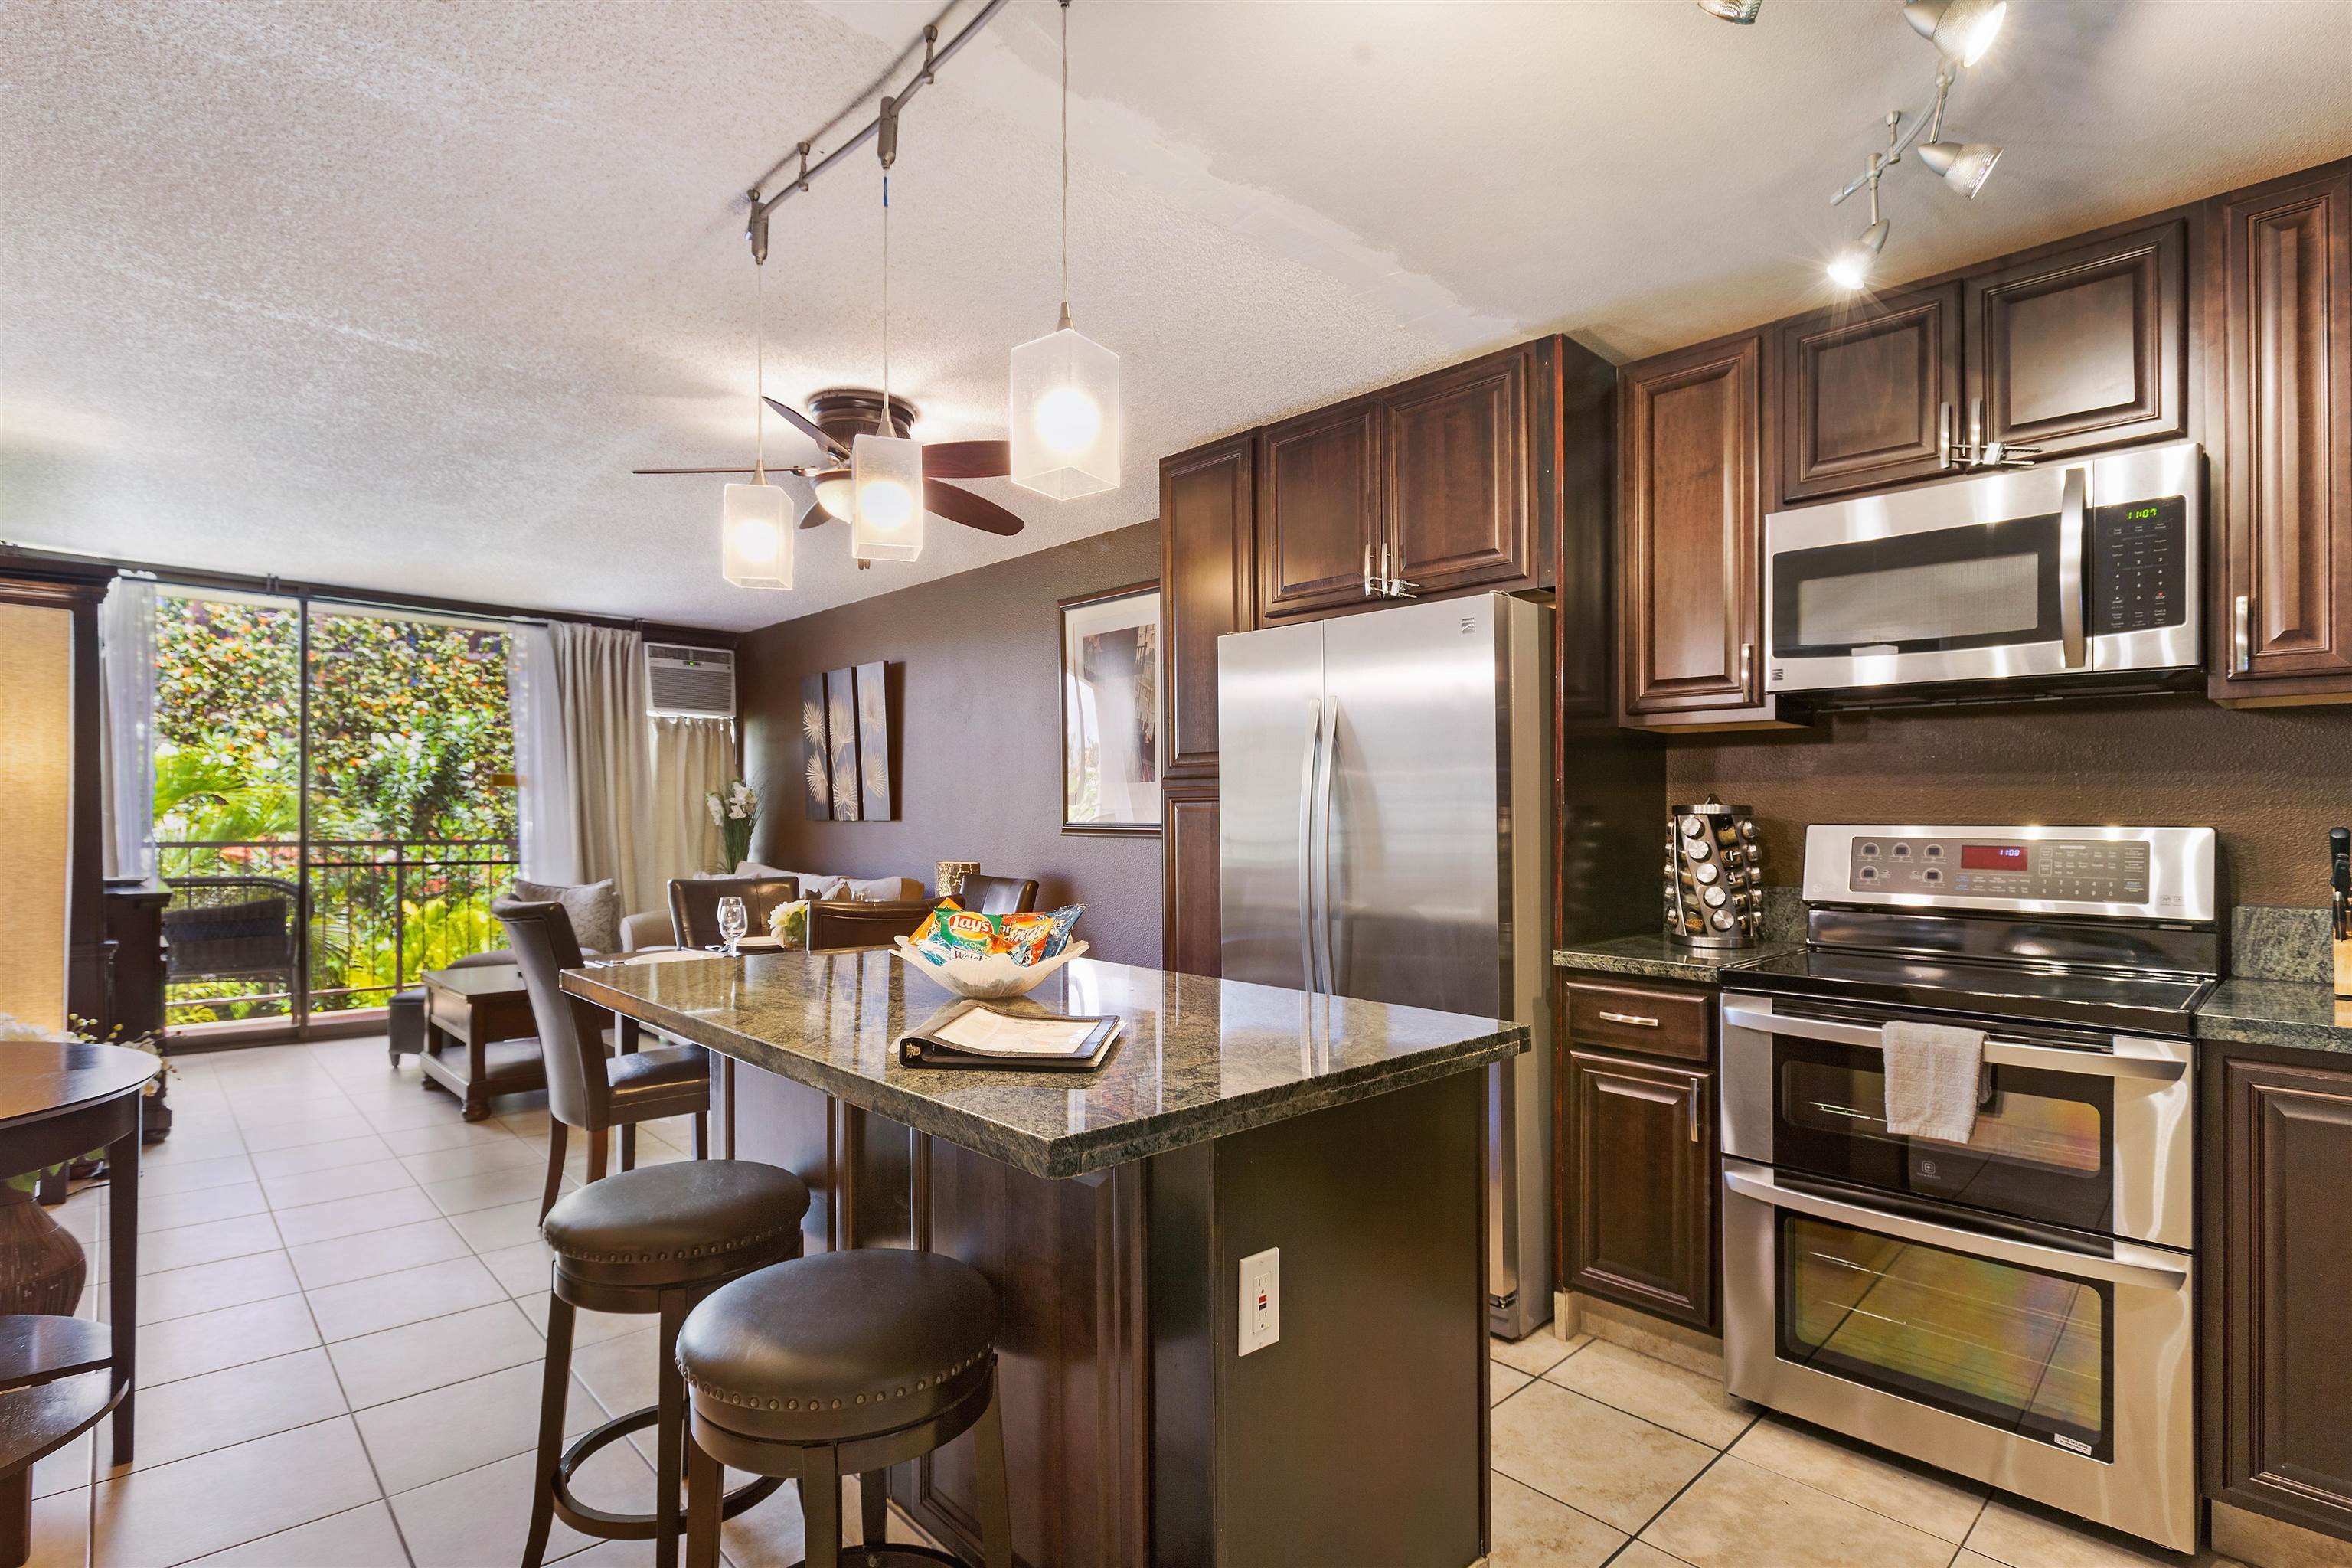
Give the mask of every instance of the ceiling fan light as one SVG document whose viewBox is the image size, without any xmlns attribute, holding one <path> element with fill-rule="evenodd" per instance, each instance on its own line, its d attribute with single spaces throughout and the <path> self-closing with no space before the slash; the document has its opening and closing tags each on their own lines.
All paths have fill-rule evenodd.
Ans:
<svg viewBox="0 0 2352 1568">
<path fill-rule="evenodd" d="M 813 489 L 816 503 L 830 518 L 849 522 L 854 518 L 854 489 L 851 472 L 846 467 L 821 472 L 813 478 Z"/>
<path fill-rule="evenodd" d="M 1974 198 L 2001 156 L 2003 149 L 1990 143 L 1923 142 L 1917 152 L 1923 164 L 1942 177 L 1947 184 L 1963 196 Z"/>
<path fill-rule="evenodd" d="M 740 587 L 789 590 L 793 583 L 793 535 L 787 492 L 781 487 L 764 483 L 725 485 L 722 500 L 722 571 L 728 581 Z"/>
<path fill-rule="evenodd" d="M 1012 350 L 1008 424 L 1011 451 L 1011 478 L 1017 484 L 1056 499 L 1070 499 L 1118 488 L 1120 482 L 1121 416 L 1118 355 L 1067 326 Z"/>
<path fill-rule="evenodd" d="M 919 556 L 925 537 L 921 447 L 911 439 L 861 433 L 852 441 L 852 557 L 863 561 L 914 561 Z"/>
<path fill-rule="evenodd" d="M 1941 54 L 1965 67 L 1975 65 L 1987 52 L 2001 29 L 2007 7 L 2006 0 L 1910 0 L 1903 13 L 1914 29 L 1931 42 Z"/>
<path fill-rule="evenodd" d="M 1696 0 L 1699 8 L 1706 13 L 1727 22 L 1741 25 L 1751 25 L 1757 20 L 1763 0 Z"/>
</svg>

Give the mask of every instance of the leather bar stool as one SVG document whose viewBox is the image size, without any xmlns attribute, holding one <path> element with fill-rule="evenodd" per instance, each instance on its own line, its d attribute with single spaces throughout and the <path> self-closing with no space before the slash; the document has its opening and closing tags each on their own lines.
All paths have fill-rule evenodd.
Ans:
<svg viewBox="0 0 2352 1568">
<path fill-rule="evenodd" d="M 987 915 L 1033 911 L 1039 888 L 1034 879 L 1023 879 L 971 873 L 965 876 L 961 891 L 953 896 L 964 909 Z"/>
<path fill-rule="evenodd" d="M 805 1526 L 805 1568 L 837 1568 L 841 1562 L 840 1480 L 845 1472 L 860 1475 L 863 1543 L 846 1555 L 859 1568 L 961 1561 L 930 1548 L 883 1543 L 886 1525 L 885 1471 L 972 1431 L 976 1447 L 982 1542 L 987 1568 L 1013 1568 L 1013 1553 L 1002 1421 L 995 1395 L 1000 1309 L 994 1291 L 976 1268 L 940 1254 L 874 1247 L 820 1254 L 746 1275 L 709 1294 L 692 1310 L 677 1338 L 677 1361 L 691 1402 L 688 1468 L 689 1568 L 717 1568 L 722 1509 L 719 1490 L 722 1465 L 763 1477 L 797 1479 Z"/>
<path fill-rule="evenodd" d="M 541 1231 L 554 1257 L 532 1511 L 523 1568 L 540 1568 L 553 1519 L 591 1535 L 621 1540 L 654 1539 L 659 1568 L 676 1568 L 687 1409 L 675 1352 L 679 1332 L 694 1305 L 733 1280 L 799 1255 L 809 1192 L 796 1175 L 753 1161 L 676 1162 L 613 1174 L 567 1194 L 548 1212 Z M 656 1405 L 607 1421 L 565 1447 L 563 1434 L 576 1309 L 658 1315 L 661 1363 Z M 618 1514 L 580 1502 L 571 1492 L 572 1477 L 597 1450 L 649 1425 L 656 1426 L 656 1509 L 649 1514 Z M 781 1482 L 762 1479 L 724 1500 L 729 1518 L 772 1493 Z"/>
</svg>

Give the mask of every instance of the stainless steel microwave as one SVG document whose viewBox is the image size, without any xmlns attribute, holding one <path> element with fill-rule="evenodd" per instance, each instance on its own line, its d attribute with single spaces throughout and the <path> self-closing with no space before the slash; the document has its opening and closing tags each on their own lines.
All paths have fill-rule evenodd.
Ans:
<svg viewBox="0 0 2352 1568">
<path fill-rule="evenodd" d="M 1766 690 L 1864 695 L 1888 688 L 1936 688 L 2000 682 L 2162 686 L 2201 667 L 2204 473 L 2200 446 L 2186 442 L 1937 481 L 1909 489 L 1772 513 L 1765 520 Z"/>
</svg>

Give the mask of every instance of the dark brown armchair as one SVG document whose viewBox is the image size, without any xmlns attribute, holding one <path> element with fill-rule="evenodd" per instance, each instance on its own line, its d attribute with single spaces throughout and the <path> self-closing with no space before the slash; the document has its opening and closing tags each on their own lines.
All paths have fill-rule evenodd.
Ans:
<svg viewBox="0 0 2352 1568">
<path fill-rule="evenodd" d="M 1038 890 L 1036 879 L 1020 879 L 971 873 L 965 876 L 961 891 L 954 897 L 964 909 L 985 914 L 1003 914 L 1034 911 Z"/>
</svg>

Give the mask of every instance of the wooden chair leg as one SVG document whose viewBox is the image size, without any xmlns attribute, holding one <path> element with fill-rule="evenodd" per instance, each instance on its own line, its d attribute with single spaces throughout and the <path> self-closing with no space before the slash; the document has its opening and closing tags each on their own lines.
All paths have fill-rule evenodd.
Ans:
<svg viewBox="0 0 2352 1568">
<path fill-rule="evenodd" d="M 560 1194 L 564 1170 L 568 1128 L 566 1123 L 551 1118 L 550 1125 L 549 1158 L 540 1217 L 543 1221 Z"/>
<path fill-rule="evenodd" d="M 887 1537 L 887 1470 L 860 1472 L 861 1543 L 870 1549 L 883 1544 Z"/>
<path fill-rule="evenodd" d="M 837 1451 L 828 1447 L 811 1447 L 801 1468 L 798 1480 L 804 1522 L 804 1568 L 840 1568 L 841 1520 L 840 1515 L 840 1478 Z"/>
<path fill-rule="evenodd" d="M 587 1181 L 591 1183 L 603 1179 L 606 1173 L 608 1138 L 606 1128 L 585 1129 L 587 1139 Z"/>
<path fill-rule="evenodd" d="M 575 1309 L 559 1295 L 551 1297 L 543 1371 L 541 1418 L 536 1456 L 536 1477 L 530 1525 L 522 1558 L 522 1568 L 541 1568 L 552 1524 L 555 1478 L 564 1444 L 565 1402 L 568 1392 Z"/>
<path fill-rule="evenodd" d="M 0 1563 L 9 1568 L 19 1568 L 29 1560 L 32 1552 L 31 1503 L 31 1471 L 29 1467 L 0 1481 Z"/>
<path fill-rule="evenodd" d="M 719 1568 L 723 1479 L 723 1468 L 688 1436 L 687 1444 L 688 1532 L 686 1556 L 687 1568 Z"/>
<path fill-rule="evenodd" d="M 636 1145 L 636 1128 L 634 1121 L 621 1124 L 618 1132 L 619 1152 L 618 1169 L 624 1173 L 635 1169 Z"/>
<path fill-rule="evenodd" d="M 990 1403 L 973 1428 L 983 1558 L 986 1568 L 1013 1568 L 1007 1473 L 1000 1401 L 992 1385 Z"/>
<path fill-rule="evenodd" d="M 662 1291 L 659 1312 L 656 1486 L 656 1568 L 677 1568 L 681 1521 L 679 1495 L 686 1408 L 684 1383 L 676 1360 L 677 1340 L 687 1313 L 688 1299 L 684 1290 Z"/>
</svg>

